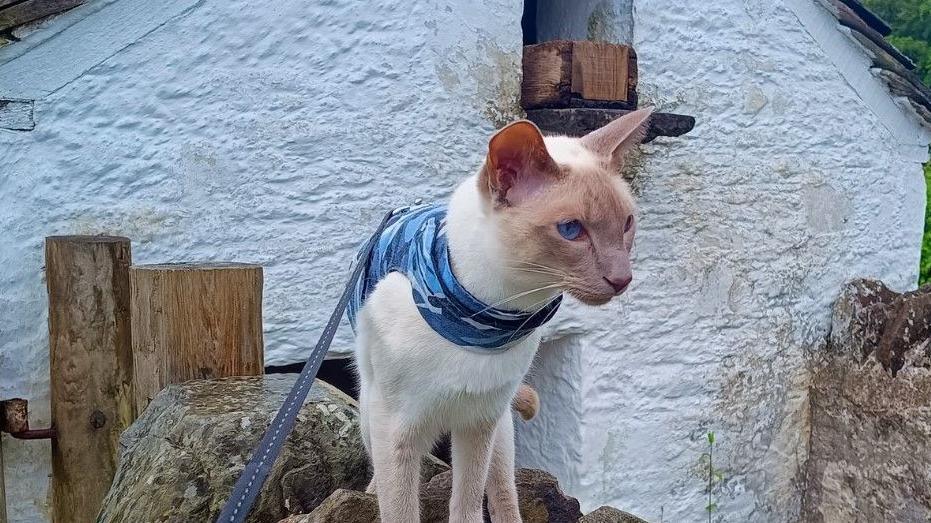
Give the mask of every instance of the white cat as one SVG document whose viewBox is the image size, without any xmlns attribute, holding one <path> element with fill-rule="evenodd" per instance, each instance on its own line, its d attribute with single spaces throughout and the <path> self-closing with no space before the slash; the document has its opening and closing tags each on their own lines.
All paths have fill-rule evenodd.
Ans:
<svg viewBox="0 0 931 523">
<path fill-rule="evenodd" d="M 363 435 L 375 469 L 372 485 L 377 493 L 381 521 L 393 523 L 419 522 L 419 485 L 421 460 L 441 434 L 451 433 L 453 482 L 449 521 L 481 523 L 483 494 L 487 493 L 489 511 L 494 522 L 520 522 L 514 476 L 513 422 L 510 407 L 541 341 L 539 329 L 515 328 L 512 323 L 472 325 L 471 319 L 483 311 L 457 317 L 451 327 L 444 326 L 448 286 L 436 291 L 437 280 L 423 283 L 413 271 L 421 270 L 426 280 L 438 276 L 420 260 L 410 270 L 381 266 L 383 273 L 367 281 L 354 322 L 357 333 L 356 361 L 360 379 L 360 404 Z M 528 121 L 514 122 L 491 137 L 487 158 L 478 173 L 462 182 L 439 215 L 428 209 L 423 220 L 437 226 L 430 232 L 448 241 L 448 249 L 430 251 L 428 241 L 422 256 L 440 258 L 447 252 L 454 280 L 485 310 L 525 317 L 536 325 L 545 307 L 551 315 L 563 291 L 590 305 L 602 304 L 624 291 L 632 279 L 629 255 L 636 228 L 634 199 L 618 171 L 624 155 L 642 140 L 652 108 L 627 114 L 582 138 L 545 137 Z M 486 333 L 500 337 L 489 347 L 468 347 L 461 338 Z M 521 403 L 535 401 L 533 390 L 522 389 Z M 391 247 L 405 252 L 411 247 L 395 243 Z M 442 273 L 443 258 L 431 260 Z"/>
</svg>

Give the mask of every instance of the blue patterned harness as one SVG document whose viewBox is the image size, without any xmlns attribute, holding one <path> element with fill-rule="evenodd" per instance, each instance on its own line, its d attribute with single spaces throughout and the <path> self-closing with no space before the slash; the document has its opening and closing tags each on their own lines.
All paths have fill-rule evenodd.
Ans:
<svg viewBox="0 0 931 523">
<path fill-rule="evenodd" d="M 356 315 L 378 282 L 392 271 L 404 274 L 411 282 L 413 300 L 421 315 L 433 330 L 449 341 L 461 347 L 487 353 L 502 352 L 551 319 L 560 305 L 562 296 L 557 296 L 535 312 L 499 309 L 489 306 L 473 296 L 460 284 L 453 273 L 449 257 L 446 224 L 447 206 L 438 204 L 406 207 L 395 210 L 368 259 L 358 260 L 367 264 L 353 291 L 348 307 L 348 315 L 354 331 L 356 327 Z"/>
</svg>

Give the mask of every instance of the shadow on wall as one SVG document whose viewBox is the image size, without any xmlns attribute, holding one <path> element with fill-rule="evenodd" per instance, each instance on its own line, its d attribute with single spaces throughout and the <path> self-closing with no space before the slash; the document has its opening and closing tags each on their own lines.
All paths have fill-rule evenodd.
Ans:
<svg viewBox="0 0 931 523">
<path fill-rule="evenodd" d="M 609 1 L 605 0 L 579 0 L 571 2 L 560 0 L 525 0 L 523 14 L 521 22 L 524 46 L 555 40 L 588 40 L 592 41 L 625 44 L 632 43 L 633 31 L 632 0 Z"/>
<path fill-rule="evenodd" d="M 540 410 L 536 418 L 526 423 L 518 421 L 515 426 L 515 438 L 516 460 L 519 467 L 538 468 L 547 470 L 559 478 L 562 486 L 566 492 L 572 494 L 579 483 L 579 476 L 575 466 L 582 462 L 582 359 L 583 351 L 579 339 L 575 336 L 567 336 L 543 342 L 525 381 L 536 389 L 540 397 Z"/>
</svg>

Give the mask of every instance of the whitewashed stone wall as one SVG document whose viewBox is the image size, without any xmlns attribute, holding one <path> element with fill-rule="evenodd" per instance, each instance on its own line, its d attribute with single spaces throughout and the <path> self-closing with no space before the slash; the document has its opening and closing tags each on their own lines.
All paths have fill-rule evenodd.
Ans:
<svg viewBox="0 0 931 523">
<path fill-rule="evenodd" d="M 131 236 L 136 263 L 188 260 L 235 260 L 265 265 L 265 321 L 268 365 L 302 361 L 337 297 L 352 253 L 386 210 L 417 198 L 441 198 L 480 161 L 494 126 L 517 115 L 521 49 L 520 4 L 511 1 L 383 2 L 281 0 L 267 5 L 248 1 L 120 0 L 92 2 L 17 44 L 0 49 L 0 97 L 35 97 L 35 131 L 0 131 L 0 352 L 0 397 L 21 396 L 31 400 L 36 428 L 48 424 L 48 349 L 42 248 L 45 235 L 107 233 Z M 47 504 L 48 444 L 4 439 L 11 521 L 42 521 Z M 16 58 L 27 47 L 63 27 L 68 29 Z"/>
<path fill-rule="evenodd" d="M 533 380 L 542 392 L 543 418 L 520 431 L 519 455 L 524 463 L 549 465 L 583 501 L 583 511 L 605 503 L 625 508 L 652 521 L 699 521 L 705 517 L 707 475 L 700 462 L 708 431 L 716 432 L 715 467 L 725 471 L 716 521 L 791 521 L 797 518 L 808 431 L 806 354 L 822 349 L 830 322 L 830 307 L 846 280 L 860 274 L 880 278 L 899 290 L 915 287 L 924 209 L 924 183 L 919 162 L 926 161 L 928 135 L 909 114 L 901 110 L 870 75 L 867 57 L 837 29 L 836 21 L 811 1 L 766 2 L 682 0 L 675 2 L 634 1 L 634 45 L 639 56 L 641 103 L 697 117 L 696 129 L 679 139 L 660 139 L 644 147 L 636 178 L 642 215 L 636 248 L 633 285 L 620 301 L 599 311 L 565 310 L 544 347 Z M 605 5 L 619 7 L 621 2 L 596 3 L 589 18 L 602 17 Z M 599 27 L 595 21 L 573 27 Z"/>
<path fill-rule="evenodd" d="M 84 6 L 0 52 L 0 96 L 35 99 L 35 131 L 0 131 L 0 309 L 0 397 L 21 396 L 31 399 L 36 427 L 48 423 L 46 305 L 41 242 L 46 235 L 103 232 L 130 236 L 136 263 L 188 260 L 239 260 L 265 265 L 267 364 L 301 361 L 335 299 L 356 245 L 385 209 L 418 198 L 441 198 L 480 161 L 489 132 L 518 114 L 521 5 L 503 0 L 428 2 L 281 1 L 268 8 L 240 0 L 103 0 Z M 637 165 L 642 214 L 633 287 L 622 299 L 600 310 L 565 307 L 544 346 L 534 377 L 544 396 L 543 418 L 520 428 L 519 459 L 555 471 L 587 509 L 609 502 L 654 520 L 691 521 L 704 516 L 704 485 L 698 465 L 706 430 L 716 431 L 727 480 L 718 504 L 726 521 L 788 520 L 798 509 L 797 483 L 806 429 L 804 355 L 824 343 L 830 304 L 844 280 L 857 274 L 881 278 L 900 290 L 915 284 L 924 195 L 919 166 L 923 136 L 903 112 L 889 113 L 888 100 L 861 96 L 833 62 L 831 52 L 798 20 L 799 2 L 634 2 L 634 40 L 641 63 L 641 97 L 663 109 L 697 116 L 692 134 L 647 145 Z M 12 522 L 45 520 L 48 445 L 4 439 Z M 585 3 L 598 15 L 573 14 L 572 25 L 602 39 L 625 38 L 607 19 L 626 24 L 622 2 Z"/>
</svg>

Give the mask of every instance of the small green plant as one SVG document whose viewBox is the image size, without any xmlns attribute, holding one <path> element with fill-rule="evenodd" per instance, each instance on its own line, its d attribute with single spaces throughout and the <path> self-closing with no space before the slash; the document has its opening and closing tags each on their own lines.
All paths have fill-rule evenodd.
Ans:
<svg viewBox="0 0 931 523">
<path fill-rule="evenodd" d="M 711 523 L 713 514 L 718 510 L 718 506 L 714 499 L 714 487 L 723 482 L 724 478 L 723 471 L 714 467 L 713 454 L 715 442 L 715 434 L 712 430 L 707 433 L 708 448 L 708 452 L 702 455 L 702 461 L 707 460 L 707 504 L 705 509 L 708 514 L 708 521 Z"/>
</svg>

